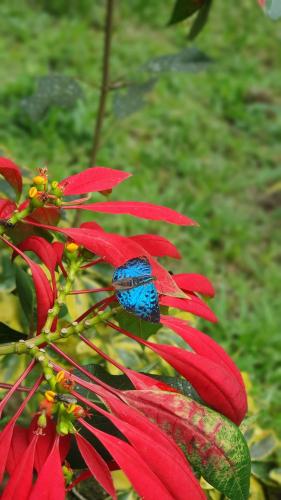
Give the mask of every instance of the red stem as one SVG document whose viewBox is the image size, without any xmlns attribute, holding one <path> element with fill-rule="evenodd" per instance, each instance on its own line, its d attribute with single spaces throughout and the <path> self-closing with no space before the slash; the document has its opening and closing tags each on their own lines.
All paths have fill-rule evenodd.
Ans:
<svg viewBox="0 0 281 500">
<path fill-rule="evenodd" d="M 32 360 L 31 362 L 18 379 L 11 387 L 9 391 L 7 393 L 2 400 L 0 404 L 0 417 L 1 419 L 3 409 L 8 401 L 12 396 L 14 393 L 18 388 L 22 382 L 32 370 L 35 364 L 35 360 Z"/>
</svg>

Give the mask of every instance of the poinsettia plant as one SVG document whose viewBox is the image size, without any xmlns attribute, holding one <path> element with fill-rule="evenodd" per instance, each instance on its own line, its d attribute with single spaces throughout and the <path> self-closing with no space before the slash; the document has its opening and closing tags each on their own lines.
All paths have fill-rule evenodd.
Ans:
<svg viewBox="0 0 281 500">
<path fill-rule="evenodd" d="M 21 170 L 11 159 L 0 158 L 0 172 L 16 193 L 16 199 L 0 199 L 0 236 L 2 249 L 8 249 L 14 266 L 19 266 L 22 272 L 32 276 L 36 298 L 36 303 L 26 332 L 6 331 L 5 343 L 0 344 L 0 354 L 3 360 L 8 356 L 23 359 L 25 366 L 17 380 L 13 384 L 0 383 L 4 394 L 0 404 L 0 414 L 2 418 L 0 468 L 2 499 L 64 499 L 71 487 L 92 476 L 112 498 L 118 498 L 111 475 L 113 470 L 122 469 L 139 496 L 148 499 L 200 499 L 206 497 L 199 481 L 201 477 L 232 500 L 248 499 L 250 470 L 250 460 L 247 445 L 239 427 L 247 411 L 247 400 L 243 380 L 237 367 L 225 351 L 211 338 L 177 315 L 176 311 L 183 311 L 216 322 L 216 317 L 201 296 L 214 296 L 214 289 L 209 280 L 202 275 L 186 273 L 172 275 L 160 262 L 161 257 L 180 258 L 179 250 L 168 240 L 155 234 L 138 234 L 130 237 L 108 232 L 94 220 L 70 228 L 68 211 L 85 210 L 92 213 L 123 214 L 185 226 L 196 225 L 194 221 L 172 209 L 143 202 L 121 201 L 104 201 L 90 202 L 90 193 L 109 194 L 112 189 L 129 177 L 129 173 L 104 167 L 93 167 L 62 180 L 49 179 L 47 170 L 41 168 L 22 195 L 23 184 Z M 111 344 L 121 334 L 152 352 L 174 369 L 175 377 L 163 377 L 159 374 L 139 372 L 110 356 L 96 341 L 96 332 L 102 326 L 110 332 Z M 71 350 L 72 339 L 78 339 L 100 358 L 100 368 L 82 364 Z M 167 329 L 180 337 L 185 348 L 148 340 L 152 326 Z M 89 306 L 76 318 L 64 313 L 68 297 L 84 295 L 91 298 Z M 96 288 L 78 289 L 76 284 L 94 268 L 96 275 Z M 107 373 L 103 367 L 105 361 L 124 375 L 118 376 Z"/>
</svg>

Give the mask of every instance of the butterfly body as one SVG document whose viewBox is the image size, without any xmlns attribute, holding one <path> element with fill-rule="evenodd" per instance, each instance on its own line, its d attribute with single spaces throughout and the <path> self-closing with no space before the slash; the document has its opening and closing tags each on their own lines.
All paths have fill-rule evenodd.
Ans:
<svg viewBox="0 0 281 500">
<path fill-rule="evenodd" d="M 127 311 L 131 312 L 145 320 L 156 323 L 160 322 L 160 313 L 158 299 L 158 294 L 155 286 L 153 282 L 155 279 L 152 275 L 151 265 L 146 257 L 141 257 L 128 260 L 125 264 L 117 268 L 113 275 L 112 283 L 116 291 L 116 295 L 119 302 Z"/>
</svg>

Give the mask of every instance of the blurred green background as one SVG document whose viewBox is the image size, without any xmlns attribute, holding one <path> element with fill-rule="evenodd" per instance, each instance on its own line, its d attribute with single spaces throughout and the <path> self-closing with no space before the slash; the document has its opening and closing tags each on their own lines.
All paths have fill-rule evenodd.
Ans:
<svg viewBox="0 0 281 500">
<path fill-rule="evenodd" d="M 281 365 L 280 298 L 280 235 L 278 231 L 281 197 L 281 120 L 280 23 L 274 23 L 265 17 L 254 0 L 225 1 L 216 0 L 208 25 L 196 41 L 196 46 L 214 60 L 213 65 L 199 73 L 169 71 L 159 76 L 152 90 L 146 95 L 147 106 L 120 120 L 111 111 L 114 92 L 110 94 L 97 164 L 131 171 L 135 176 L 114 191 L 113 199 L 138 200 L 162 204 L 181 211 L 200 222 L 200 228 L 183 228 L 121 216 L 96 216 L 106 229 L 128 234 L 154 232 L 170 238 L 182 252 L 182 261 L 166 261 L 167 267 L 175 272 L 195 272 L 204 274 L 214 282 L 217 294 L 212 306 L 220 321 L 214 326 L 200 320 L 199 327 L 223 345 L 241 369 L 250 374 L 261 408 L 260 421 L 281 433 L 280 398 Z M 0 150 L 22 166 L 34 169 L 45 166 L 59 179 L 88 166 L 98 102 L 102 60 L 104 1 L 26 0 L 2 0 L 0 6 Z M 111 65 L 111 80 L 144 82 L 148 79 L 143 67 L 150 59 L 182 50 L 187 44 L 187 23 L 166 27 L 174 2 L 130 0 L 119 0 L 115 10 Z M 72 77 L 81 87 L 83 95 L 70 109 L 53 106 L 40 118 L 32 120 L 26 111 L 26 99 L 36 91 L 37 79 L 51 73 Z"/>
</svg>

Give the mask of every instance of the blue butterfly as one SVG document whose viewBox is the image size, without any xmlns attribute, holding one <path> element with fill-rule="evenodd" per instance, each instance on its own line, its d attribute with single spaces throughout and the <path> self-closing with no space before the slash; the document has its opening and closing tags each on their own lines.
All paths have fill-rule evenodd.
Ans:
<svg viewBox="0 0 281 500">
<path fill-rule="evenodd" d="M 140 257 L 128 260 L 125 264 L 117 268 L 114 272 L 112 280 L 112 284 L 116 290 L 116 295 L 119 302 L 125 310 L 131 312 L 145 320 L 155 323 L 160 323 L 160 312 L 158 300 L 158 294 L 155 286 L 153 282 L 155 279 L 152 275 L 151 265 L 146 257 Z"/>
</svg>

